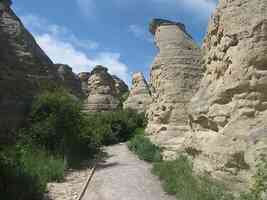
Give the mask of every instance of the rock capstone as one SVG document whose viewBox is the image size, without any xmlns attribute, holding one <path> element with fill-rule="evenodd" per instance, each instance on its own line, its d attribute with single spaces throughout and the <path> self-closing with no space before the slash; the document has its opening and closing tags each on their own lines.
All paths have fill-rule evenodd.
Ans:
<svg viewBox="0 0 267 200">
<path fill-rule="evenodd" d="M 134 73 L 132 77 L 132 88 L 131 88 L 129 96 L 125 102 L 123 108 L 126 109 L 131 109 L 136 111 L 140 113 L 145 113 L 152 102 L 152 99 L 149 87 L 142 73 Z"/>
</svg>

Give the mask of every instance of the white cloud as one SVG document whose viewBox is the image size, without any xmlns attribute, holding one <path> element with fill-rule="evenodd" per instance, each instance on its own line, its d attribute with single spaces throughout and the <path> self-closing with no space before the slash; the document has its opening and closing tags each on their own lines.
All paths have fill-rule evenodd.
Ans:
<svg viewBox="0 0 267 200">
<path fill-rule="evenodd" d="M 24 23 L 26 27 L 30 29 L 40 47 L 44 50 L 54 63 L 60 63 L 67 64 L 72 67 L 75 73 L 90 71 L 95 65 L 102 65 L 108 68 L 111 74 L 116 75 L 121 78 L 128 83 L 129 83 L 130 78 L 128 74 L 128 66 L 121 61 L 121 56 L 119 53 L 108 51 L 102 51 L 98 48 L 99 44 L 95 42 L 88 40 L 81 40 L 65 27 L 53 24 L 49 24 L 46 20 L 33 15 L 20 17 Z M 89 57 L 87 53 L 91 50 L 97 50 L 98 50 L 94 58 Z"/>
<path fill-rule="evenodd" d="M 142 27 L 138 25 L 130 25 L 129 28 L 129 32 L 130 32 L 137 38 L 142 39 L 148 42 L 153 42 L 153 40 L 152 36 L 147 30 Z"/>
</svg>

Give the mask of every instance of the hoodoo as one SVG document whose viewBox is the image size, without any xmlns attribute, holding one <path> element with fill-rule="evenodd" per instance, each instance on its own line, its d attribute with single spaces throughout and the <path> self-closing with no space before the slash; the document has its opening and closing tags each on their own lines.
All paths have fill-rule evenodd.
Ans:
<svg viewBox="0 0 267 200">
<path fill-rule="evenodd" d="M 201 50 L 195 43 L 190 35 L 186 31 L 185 27 L 183 24 L 161 19 L 154 19 L 150 25 L 150 31 L 155 37 L 155 42 L 159 50 L 159 52 L 151 68 L 150 81 L 152 95 L 153 101 L 148 110 L 148 125 L 146 131 L 150 134 L 153 141 L 166 147 L 172 145 L 175 140 L 175 146 L 179 138 L 183 138 L 184 131 L 188 130 L 188 119 L 187 106 L 198 87 L 202 74 L 200 62 L 201 58 Z"/>
<path fill-rule="evenodd" d="M 116 87 L 116 83 L 111 75 L 108 73 L 108 69 L 100 65 L 95 67 L 92 71 L 90 76 L 88 80 L 88 91 L 89 93 L 87 99 L 85 103 L 85 111 L 90 112 L 112 111 L 117 110 L 119 106 L 120 102 L 120 98 L 117 91 Z"/>
<path fill-rule="evenodd" d="M 124 103 L 124 108 L 127 109 L 127 108 L 135 110 L 140 113 L 145 113 L 152 101 L 151 95 L 148 84 L 147 83 L 142 73 L 134 73 L 132 77 L 132 87 L 128 98 Z"/>
</svg>

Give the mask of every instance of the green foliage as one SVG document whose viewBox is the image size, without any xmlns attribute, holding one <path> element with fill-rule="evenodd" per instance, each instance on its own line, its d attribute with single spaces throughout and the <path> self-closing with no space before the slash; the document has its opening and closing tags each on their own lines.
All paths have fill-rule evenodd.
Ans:
<svg viewBox="0 0 267 200">
<path fill-rule="evenodd" d="M 133 111 L 129 110 L 124 110 L 126 111 L 110 112 L 97 113 L 87 114 L 86 119 L 87 123 L 86 132 L 90 133 L 94 132 L 95 136 L 96 134 L 99 139 L 102 139 L 102 143 L 105 145 L 115 144 L 120 142 L 124 142 L 128 140 L 133 136 L 136 129 L 141 127 L 145 127 L 146 122 L 145 119 L 144 114 L 139 114 Z"/>
<path fill-rule="evenodd" d="M 153 167 L 152 172 L 160 178 L 162 182 L 165 191 L 170 194 L 176 195 L 178 200 L 231 200 L 234 198 L 223 191 L 223 187 L 205 177 L 201 177 L 194 175 L 191 162 L 185 156 L 181 156 L 173 161 L 166 161 L 158 162 L 154 163 Z"/>
<path fill-rule="evenodd" d="M 263 197 L 264 194 L 267 195 L 267 160 L 264 158 L 263 157 L 257 166 L 257 171 L 253 178 L 254 178 L 254 183 L 249 193 L 241 194 L 240 200 L 264 200 Z"/>
<path fill-rule="evenodd" d="M 65 167 L 63 160 L 50 155 L 45 151 L 29 149 L 29 147 L 21 146 L 13 147 L 9 147 L 0 153 L 0 190 L 1 198 L 11 200 L 38 200 L 42 199 L 42 196 L 46 189 L 46 185 L 48 181 L 59 181 L 63 179 Z"/>
<path fill-rule="evenodd" d="M 151 143 L 149 139 L 145 137 L 142 133 L 142 131 L 140 135 L 140 130 L 142 129 L 138 129 L 137 132 L 138 134 L 136 135 L 129 141 L 128 146 L 129 149 L 137 154 L 140 159 L 150 162 L 157 162 L 162 160 L 161 153 L 161 149 L 157 146 Z"/>
</svg>

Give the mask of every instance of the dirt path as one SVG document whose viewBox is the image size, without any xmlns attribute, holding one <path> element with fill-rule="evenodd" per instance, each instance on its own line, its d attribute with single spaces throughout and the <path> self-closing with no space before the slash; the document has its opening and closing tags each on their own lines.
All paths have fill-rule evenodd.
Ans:
<svg viewBox="0 0 267 200">
<path fill-rule="evenodd" d="M 82 200 L 175 200 L 175 197 L 169 196 L 165 194 L 157 177 L 151 174 L 151 165 L 143 161 L 140 161 L 134 154 L 130 152 L 125 144 L 117 145 L 105 148 L 105 152 L 107 153 L 106 159 L 98 164 L 94 175 Z"/>
</svg>

